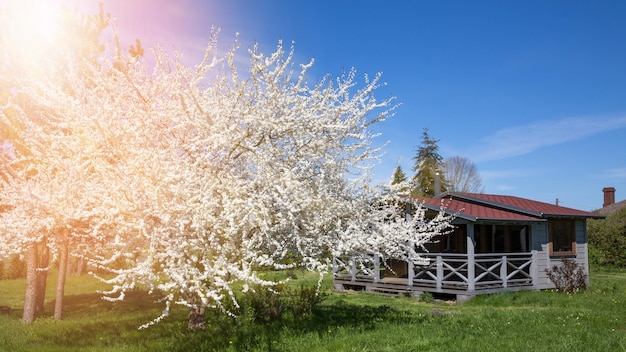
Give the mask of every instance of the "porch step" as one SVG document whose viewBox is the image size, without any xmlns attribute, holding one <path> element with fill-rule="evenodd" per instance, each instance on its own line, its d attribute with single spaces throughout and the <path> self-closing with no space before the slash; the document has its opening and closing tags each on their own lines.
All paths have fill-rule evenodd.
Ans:
<svg viewBox="0 0 626 352">
<path fill-rule="evenodd" d="M 370 287 L 368 291 L 369 292 L 381 295 L 387 296 L 391 296 L 395 297 L 400 296 L 404 296 L 411 295 L 411 290 L 398 288 L 375 287 L 374 287 Z"/>
</svg>

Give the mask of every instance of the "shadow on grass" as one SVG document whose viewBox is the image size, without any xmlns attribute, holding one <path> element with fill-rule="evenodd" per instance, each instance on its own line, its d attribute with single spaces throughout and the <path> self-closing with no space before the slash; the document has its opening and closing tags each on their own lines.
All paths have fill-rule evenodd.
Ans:
<svg viewBox="0 0 626 352">
<path fill-rule="evenodd" d="M 244 309 L 238 318 L 233 318 L 214 308 L 206 313 L 207 327 L 202 331 L 187 331 L 187 311 L 181 307 L 175 307 L 169 317 L 148 329 L 138 330 L 140 326 L 159 316 L 164 305 L 155 302 L 158 297 L 152 296 L 143 291 L 132 291 L 120 302 L 104 301 L 99 293 L 71 295 L 64 298 L 64 321 L 53 321 L 54 301 L 47 302 L 43 313 L 30 328 L 33 334 L 22 350 L 43 345 L 60 350 L 105 349 L 115 346 L 123 349 L 132 346 L 131 350 L 170 351 L 222 351 L 229 348 L 236 350 L 270 350 L 284 335 L 295 336 L 311 334 L 325 335 L 329 329 L 340 327 L 357 327 L 363 330 L 373 330 L 380 327 L 380 323 L 417 324 L 428 319 L 427 315 L 401 310 L 385 305 L 358 305 L 339 300 L 324 303 L 314 308 L 312 313 L 299 318 L 287 312 L 282 319 L 261 323 L 248 319 Z M 21 319 L 21 311 L 11 311 L 11 319 Z"/>
<path fill-rule="evenodd" d="M 128 292 L 124 300 L 116 302 L 111 302 L 103 299 L 101 294 L 95 293 L 72 295 L 65 296 L 63 302 L 63 317 L 71 319 L 79 319 L 84 316 L 88 316 L 93 317 L 108 312 L 144 312 L 151 310 L 158 312 L 160 307 L 155 302 L 158 298 L 147 294 L 146 292 L 137 290 Z M 53 317 L 55 306 L 55 300 L 50 300 L 45 303 L 43 312 L 37 314 L 37 319 L 44 319 Z M 13 318 L 22 318 L 23 309 L 10 309 L 9 315 Z"/>
<path fill-rule="evenodd" d="M 131 350 L 159 350 L 160 337 L 166 337 L 171 340 L 173 336 L 181 336 L 181 332 L 186 328 L 184 312 L 180 309 L 170 318 L 152 329 L 138 330 L 139 326 L 149 322 L 160 315 L 164 305 L 155 301 L 158 297 L 149 295 L 144 291 L 129 291 L 124 300 L 117 302 L 110 302 L 102 299 L 102 295 L 97 293 L 72 295 L 64 296 L 63 320 L 57 321 L 53 319 L 55 300 L 46 302 L 44 309 L 32 325 L 25 326 L 20 324 L 14 325 L 21 320 L 23 309 L 12 310 L 9 317 L 14 322 L 8 325 L 30 333 L 29 340 L 7 339 L 6 345 L 0 344 L 0 350 L 11 346 L 10 350 L 28 351 L 43 348 L 50 350 L 97 350 L 104 349 L 108 346 L 132 346 Z"/>
<path fill-rule="evenodd" d="M 372 330 L 380 328 L 380 323 L 391 324 L 418 324 L 429 318 L 429 316 L 408 311 L 398 310 L 387 305 L 371 306 L 357 305 L 339 301 L 322 305 L 315 308 L 312 313 L 303 317 L 295 317 L 289 314 L 279 320 L 263 323 L 254 323 L 241 318 L 235 319 L 214 314 L 221 314 L 217 312 L 211 312 L 207 319 L 210 324 L 205 331 L 185 332 L 185 339 L 180 339 L 172 350 L 181 351 L 214 351 L 223 350 L 229 346 L 236 350 L 259 350 L 270 351 L 274 349 L 272 346 L 281 339 L 283 334 L 296 335 L 307 335 L 315 332 L 321 336 L 327 334 L 329 330 L 339 327 L 356 327 L 363 330 Z"/>
</svg>

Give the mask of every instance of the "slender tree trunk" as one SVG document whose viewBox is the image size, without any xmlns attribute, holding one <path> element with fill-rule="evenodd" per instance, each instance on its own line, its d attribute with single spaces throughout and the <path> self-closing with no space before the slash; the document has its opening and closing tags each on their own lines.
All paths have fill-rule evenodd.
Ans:
<svg viewBox="0 0 626 352">
<path fill-rule="evenodd" d="M 57 284 L 56 291 L 56 295 L 54 317 L 55 320 L 61 320 L 62 318 L 63 305 L 64 291 L 65 282 L 67 274 L 68 264 L 68 252 L 69 248 L 68 230 L 64 229 L 62 235 L 61 244 L 59 250 L 59 268 Z"/>
<path fill-rule="evenodd" d="M 81 276 L 85 271 L 85 261 L 84 257 L 80 256 L 79 258 L 78 256 L 77 263 L 76 276 Z"/>
<path fill-rule="evenodd" d="M 38 254 L 37 247 L 37 243 L 31 243 L 28 248 L 26 259 L 26 288 L 22 321 L 25 324 L 30 324 L 34 322 L 36 310 L 37 288 L 38 288 L 37 281 Z"/>
<path fill-rule="evenodd" d="M 39 265 L 38 264 L 39 269 L 37 272 L 37 287 L 36 310 L 37 315 L 43 311 L 44 307 L 48 273 L 49 257 L 49 249 L 47 245 L 47 241 L 44 239 L 42 248 L 40 252 Z"/>
<path fill-rule="evenodd" d="M 73 276 L 74 274 L 74 264 L 72 258 L 71 259 L 68 255 L 67 269 L 66 267 L 67 272 L 67 276 Z"/>
</svg>

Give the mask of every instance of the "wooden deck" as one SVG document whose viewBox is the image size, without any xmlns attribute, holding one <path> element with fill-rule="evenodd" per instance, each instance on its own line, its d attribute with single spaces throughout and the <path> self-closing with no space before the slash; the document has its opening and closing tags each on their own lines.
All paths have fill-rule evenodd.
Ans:
<svg viewBox="0 0 626 352">
<path fill-rule="evenodd" d="M 360 289 L 383 294 L 405 295 L 418 296 L 424 292 L 448 294 L 456 296 L 457 300 L 466 300 L 478 294 L 492 293 L 501 291 L 530 290 L 535 289 L 534 284 L 536 280 L 537 268 L 536 252 L 528 253 L 495 253 L 470 255 L 466 254 L 426 253 L 418 260 L 406 263 L 406 275 L 400 275 L 384 265 L 377 256 L 373 256 L 370 260 L 358 262 L 352 258 L 334 258 L 333 276 L 335 288 L 339 290 L 349 289 Z"/>
</svg>

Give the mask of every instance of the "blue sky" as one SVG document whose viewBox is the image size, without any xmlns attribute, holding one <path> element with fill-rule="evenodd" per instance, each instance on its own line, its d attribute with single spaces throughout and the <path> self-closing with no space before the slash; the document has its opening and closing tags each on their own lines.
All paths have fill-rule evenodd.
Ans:
<svg viewBox="0 0 626 352">
<path fill-rule="evenodd" d="M 149 1 L 105 0 L 105 9 L 117 17 L 123 40 L 131 44 L 137 36 L 147 48 L 158 42 L 166 49 L 183 51 L 189 63 L 195 63 L 208 41 L 211 24 L 221 28 L 220 44 L 230 46 L 237 32 L 244 50 L 256 41 L 266 53 L 274 49 L 278 40 L 295 43 L 296 60 L 303 63 L 315 58 L 314 75 L 338 75 L 354 66 L 359 75 L 381 72 L 388 85 L 377 92 L 380 98 L 395 96 L 401 105 L 395 117 L 377 127 L 381 143 L 389 141 L 384 157 L 375 170 L 376 182 L 387 182 L 398 163 L 411 176 L 414 157 L 423 128 L 428 128 L 432 137 L 438 139 L 442 157 L 461 155 L 476 163 L 487 193 L 512 195 L 553 203 L 558 198 L 561 205 L 590 211 L 603 205 L 602 187 L 615 186 L 617 200 L 626 199 L 626 7 L 625 1 L 298 1 L 291 0 L 233 1 L 167 0 Z M 82 9 L 95 8 L 96 0 L 87 0 L 80 5 Z"/>
</svg>

